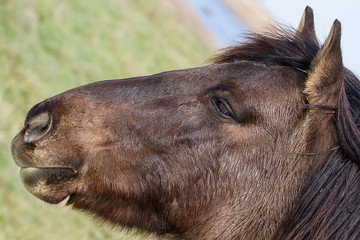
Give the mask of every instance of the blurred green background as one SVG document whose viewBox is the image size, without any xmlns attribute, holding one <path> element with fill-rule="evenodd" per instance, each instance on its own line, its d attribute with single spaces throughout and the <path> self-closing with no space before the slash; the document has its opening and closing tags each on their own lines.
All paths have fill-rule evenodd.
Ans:
<svg viewBox="0 0 360 240">
<path fill-rule="evenodd" d="M 138 233 L 115 229 L 94 220 L 89 214 L 75 211 L 61 206 L 53 206 L 42 202 L 26 192 L 20 181 L 17 168 L 11 157 L 10 148 L 11 140 L 21 128 L 27 112 L 37 102 L 74 87 L 91 82 L 107 79 L 112 79 L 151 74 L 162 71 L 203 65 L 204 61 L 214 53 L 194 29 L 190 29 L 174 14 L 176 10 L 163 0 L 104 0 L 98 1 L 76 0 L 0 0 L 0 240 L 19 239 L 24 240 L 55 239 L 155 239 L 150 236 Z"/>
</svg>

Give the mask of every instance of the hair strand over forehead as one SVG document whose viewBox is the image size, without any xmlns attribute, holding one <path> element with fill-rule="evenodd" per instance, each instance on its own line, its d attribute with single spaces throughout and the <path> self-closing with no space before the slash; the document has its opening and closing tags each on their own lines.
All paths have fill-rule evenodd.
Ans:
<svg viewBox="0 0 360 240">
<path fill-rule="evenodd" d="M 245 36 L 245 43 L 237 46 L 229 47 L 224 49 L 218 54 L 209 60 L 210 62 L 215 64 L 228 63 L 245 60 L 250 61 L 262 62 L 266 64 L 272 64 L 288 66 L 304 71 L 309 70 L 312 61 L 315 57 L 320 48 L 320 46 L 306 35 L 291 29 L 279 28 L 272 33 L 260 34 L 252 33 Z"/>
</svg>

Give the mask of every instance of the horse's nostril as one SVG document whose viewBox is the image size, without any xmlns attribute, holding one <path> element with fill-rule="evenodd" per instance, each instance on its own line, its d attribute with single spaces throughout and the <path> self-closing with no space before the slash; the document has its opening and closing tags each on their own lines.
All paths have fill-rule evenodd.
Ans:
<svg viewBox="0 0 360 240">
<path fill-rule="evenodd" d="M 24 141 L 28 143 L 34 142 L 42 137 L 48 132 L 51 127 L 51 118 L 49 114 L 50 113 L 45 112 L 38 115 L 32 118 L 26 125 L 25 130 Z"/>
</svg>

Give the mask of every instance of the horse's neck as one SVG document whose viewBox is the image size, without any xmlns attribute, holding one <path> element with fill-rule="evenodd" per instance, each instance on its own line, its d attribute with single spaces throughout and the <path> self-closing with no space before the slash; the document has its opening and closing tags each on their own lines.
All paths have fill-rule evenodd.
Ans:
<svg viewBox="0 0 360 240">
<path fill-rule="evenodd" d="M 360 188 L 360 174 L 359 167 L 354 163 L 344 158 L 340 150 L 337 150 L 331 157 L 317 174 L 302 196 L 297 206 L 294 211 L 283 224 L 279 232 L 277 239 L 357 239 L 360 237 L 360 200 L 359 196 Z"/>
</svg>

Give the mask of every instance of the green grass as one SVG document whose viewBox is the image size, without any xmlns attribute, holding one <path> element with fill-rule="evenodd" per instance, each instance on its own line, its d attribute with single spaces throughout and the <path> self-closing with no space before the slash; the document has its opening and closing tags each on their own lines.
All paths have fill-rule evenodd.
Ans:
<svg viewBox="0 0 360 240">
<path fill-rule="evenodd" d="M 182 23 L 172 16 L 174 11 L 163 0 L 103 0 L 99 1 L 77 0 L 0 0 L 0 240 L 17 239 L 25 240 L 52 239 L 149 239 L 150 237 L 142 234 L 110 229 L 108 226 L 92 220 L 90 215 L 59 206 L 52 206 L 42 202 L 26 192 L 19 179 L 18 170 L 11 157 L 10 148 L 11 139 L 21 129 L 27 111 L 37 102 L 73 87 L 94 81 L 150 74 L 163 71 L 201 65 L 211 54 L 211 50 L 194 31 L 185 27 Z"/>
</svg>

